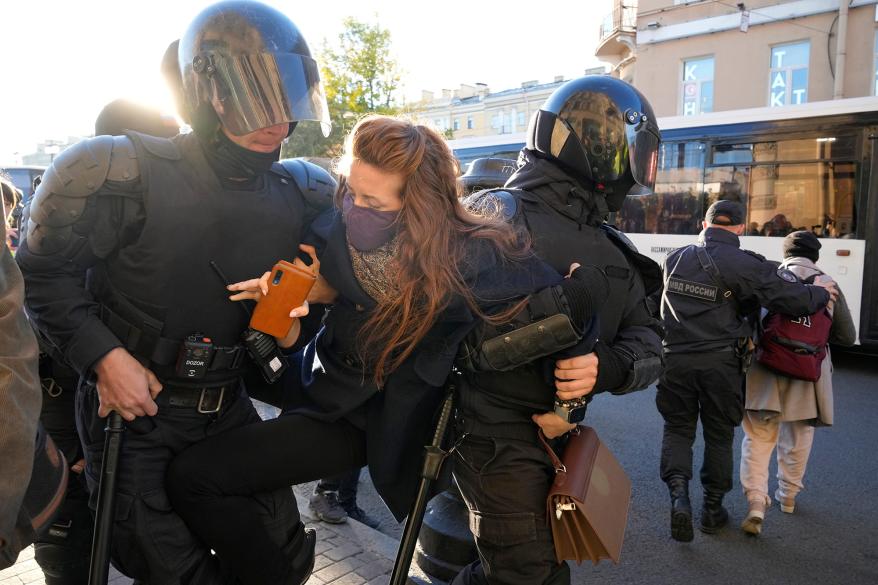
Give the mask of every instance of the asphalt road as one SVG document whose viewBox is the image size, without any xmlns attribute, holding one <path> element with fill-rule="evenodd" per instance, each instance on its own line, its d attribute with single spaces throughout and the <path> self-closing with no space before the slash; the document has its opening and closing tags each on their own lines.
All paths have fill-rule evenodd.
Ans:
<svg viewBox="0 0 878 585">
<path fill-rule="evenodd" d="M 748 508 L 738 486 L 725 500 L 731 516 L 730 527 L 711 537 L 696 530 L 694 542 L 683 544 L 670 539 L 667 489 L 658 477 L 658 461 L 663 423 L 654 406 L 655 388 L 624 397 L 600 396 L 592 404 L 586 422 L 594 427 L 622 464 L 632 480 L 633 490 L 625 543 L 618 567 L 605 560 L 595 567 L 590 565 L 573 566 L 574 584 L 597 583 L 604 585 L 639 584 L 715 584 L 878 585 L 878 420 L 878 359 L 860 356 L 842 355 L 835 356 L 835 427 L 818 429 L 805 481 L 807 489 L 798 496 L 795 515 L 782 514 L 776 505 L 769 510 L 761 537 L 746 536 L 738 527 Z M 365 471 L 360 489 L 360 506 L 382 520 L 379 530 L 398 539 L 401 529 L 375 494 Z M 700 508 L 701 492 L 697 479 L 692 484 L 693 508 Z M 702 443 L 699 436 L 695 449 L 695 477 L 701 459 Z M 735 470 L 736 482 L 742 432 L 737 430 Z"/>
</svg>

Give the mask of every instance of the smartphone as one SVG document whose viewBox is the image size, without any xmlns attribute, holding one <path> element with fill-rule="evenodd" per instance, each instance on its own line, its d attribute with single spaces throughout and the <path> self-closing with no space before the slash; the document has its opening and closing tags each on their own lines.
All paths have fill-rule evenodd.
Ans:
<svg viewBox="0 0 878 585">
<path fill-rule="evenodd" d="M 318 277 L 311 270 L 297 266 L 289 262 L 281 260 L 275 264 L 272 269 L 268 285 L 268 293 L 257 305 L 251 318 L 250 327 L 270 335 L 281 338 L 287 335 L 294 321 L 289 315 L 293 308 L 302 306 Z"/>
</svg>

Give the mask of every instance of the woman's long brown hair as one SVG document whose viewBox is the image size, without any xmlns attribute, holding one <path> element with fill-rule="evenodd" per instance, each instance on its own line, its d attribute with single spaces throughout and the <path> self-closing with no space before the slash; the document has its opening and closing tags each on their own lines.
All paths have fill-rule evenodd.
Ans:
<svg viewBox="0 0 878 585">
<path fill-rule="evenodd" d="M 374 381 L 381 387 L 387 374 L 399 367 L 435 323 L 440 313 L 455 295 L 461 296 L 477 315 L 490 321 L 502 321 L 521 309 L 521 302 L 496 316 L 487 316 L 480 309 L 461 272 L 468 238 L 481 238 L 492 242 L 503 259 L 521 259 L 529 253 L 528 241 L 509 224 L 496 217 L 483 217 L 467 211 L 459 200 L 459 166 L 443 137 L 434 129 L 400 118 L 385 116 L 369 116 L 359 121 L 345 141 L 344 153 L 337 166 L 338 173 L 346 177 L 354 160 L 362 161 L 386 173 L 399 173 L 404 179 L 395 258 L 387 269 L 394 271 L 396 290 L 381 301 L 362 330 L 365 334 L 359 341 L 364 362 L 374 366 Z M 341 188 L 336 195 L 336 205 L 340 207 L 344 194 Z"/>
</svg>

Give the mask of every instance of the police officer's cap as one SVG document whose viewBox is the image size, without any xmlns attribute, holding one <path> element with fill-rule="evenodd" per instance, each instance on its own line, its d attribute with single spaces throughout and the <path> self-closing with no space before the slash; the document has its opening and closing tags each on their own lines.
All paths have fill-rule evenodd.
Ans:
<svg viewBox="0 0 878 585">
<path fill-rule="evenodd" d="M 743 206 L 736 202 L 729 200 L 719 200 L 714 203 L 708 208 L 705 219 L 708 223 L 718 225 L 735 226 L 743 224 L 745 219 L 745 211 Z"/>
</svg>

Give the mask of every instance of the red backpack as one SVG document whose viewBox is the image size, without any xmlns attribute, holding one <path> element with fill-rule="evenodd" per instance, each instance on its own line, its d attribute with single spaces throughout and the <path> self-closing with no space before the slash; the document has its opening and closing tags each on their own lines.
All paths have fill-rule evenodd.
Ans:
<svg viewBox="0 0 878 585">
<path fill-rule="evenodd" d="M 832 324 L 832 317 L 825 306 L 813 314 L 801 317 L 794 317 L 770 311 L 762 321 L 763 331 L 756 349 L 756 360 L 777 373 L 793 378 L 814 382 L 820 379 L 822 361 L 826 355 L 826 349 Z M 804 281 L 808 283 L 813 282 L 814 276 Z"/>
</svg>

